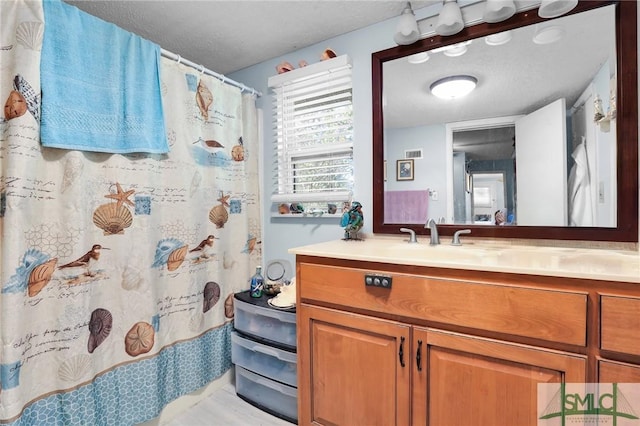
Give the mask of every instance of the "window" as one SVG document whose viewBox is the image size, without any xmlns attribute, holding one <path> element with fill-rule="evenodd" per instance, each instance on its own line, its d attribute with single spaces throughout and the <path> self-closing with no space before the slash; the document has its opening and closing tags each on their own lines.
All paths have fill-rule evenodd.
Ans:
<svg viewBox="0 0 640 426">
<path fill-rule="evenodd" d="M 268 82 L 274 94 L 273 114 L 275 136 L 274 151 L 274 192 L 270 198 L 275 205 L 285 203 L 301 203 L 306 211 L 327 211 L 329 204 L 337 205 L 350 200 L 353 181 L 352 154 L 353 149 L 353 117 L 351 67 L 348 57 L 344 55 L 271 77 Z"/>
</svg>

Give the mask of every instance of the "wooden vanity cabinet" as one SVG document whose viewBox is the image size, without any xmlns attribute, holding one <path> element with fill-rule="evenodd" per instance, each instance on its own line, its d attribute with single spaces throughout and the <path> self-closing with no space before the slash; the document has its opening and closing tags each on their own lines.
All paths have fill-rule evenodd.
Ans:
<svg viewBox="0 0 640 426">
<path fill-rule="evenodd" d="M 299 425 L 382 425 L 537 425 L 537 384 L 551 382 L 585 382 L 587 378 L 587 355 L 554 348 L 555 344 L 566 348 L 565 336 L 577 348 L 586 347 L 587 294 L 580 291 L 558 291 L 529 285 L 496 282 L 492 279 L 483 280 L 484 273 L 474 273 L 478 280 L 467 280 L 422 268 L 405 273 L 405 268 L 340 260 L 297 256 L 298 299 L 298 355 Z M 392 277 L 392 289 L 365 286 L 365 276 L 371 275 Z M 515 337 L 511 342 L 507 331 Z"/>
<path fill-rule="evenodd" d="M 603 357 L 598 360 L 598 381 L 602 383 L 640 383 L 640 297 L 620 294 L 601 294 L 600 299 L 600 347 L 604 352 Z"/>
<path fill-rule="evenodd" d="M 299 343 L 306 349 L 299 353 L 298 368 L 306 377 L 298 382 L 306 384 L 299 391 L 299 424 L 342 425 L 409 425 L 410 413 L 410 383 L 409 350 L 410 326 L 401 323 L 345 312 L 302 304 L 298 311 L 299 329 Z"/>
<path fill-rule="evenodd" d="M 436 330 L 419 328 L 414 331 L 413 343 L 422 342 L 417 348 L 425 353 L 420 358 L 424 359 L 422 369 L 413 369 L 412 396 L 412 420 L 410 424 L 439 426 L 454 425 L 537 425 L 537 383 L 585 382 L 586 361 L 583 357 L 550 351 L 546 349 Z"/>
</svg>

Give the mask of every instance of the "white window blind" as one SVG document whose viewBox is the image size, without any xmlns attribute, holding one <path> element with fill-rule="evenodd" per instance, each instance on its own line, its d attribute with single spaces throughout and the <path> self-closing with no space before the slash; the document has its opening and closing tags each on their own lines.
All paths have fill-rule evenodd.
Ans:
<svg viewBox="0 0 640 426">
<path fill-rule="evenodd" d="M 275 136 L 274 151 L 274 192 L 271 197 L 272 203 L 288 203 L 341 202 L 350 200 L 353 181 L 352 155 L 353 141 L 353 119 L 351 67 L 347 55 L 338 57 L 272 77 L 268 81 L 274 95 L 273 115 Z"/>
</svg>

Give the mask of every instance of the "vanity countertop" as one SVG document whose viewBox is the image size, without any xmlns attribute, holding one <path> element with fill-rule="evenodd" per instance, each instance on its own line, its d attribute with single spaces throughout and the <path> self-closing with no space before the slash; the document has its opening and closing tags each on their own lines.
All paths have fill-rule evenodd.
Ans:
<svg viewBox="0 0 640 426">
<path fill-rule="evenodd" d="M 291 254 L 352 260 L 434 267 L 536 275 L 578 278 L 586 279 L 640 283 L 640 254 L 636 251 L 536 246 L 477 242 L 463 242 L 463 246 L 452 246 L 445 243 L 435 246 L 430 246 L 428 240 L 409 245 L 405 236 L 368 236 L 364 241 L 352 241 L 336 240 L 288 249 Z"/>
</svg>

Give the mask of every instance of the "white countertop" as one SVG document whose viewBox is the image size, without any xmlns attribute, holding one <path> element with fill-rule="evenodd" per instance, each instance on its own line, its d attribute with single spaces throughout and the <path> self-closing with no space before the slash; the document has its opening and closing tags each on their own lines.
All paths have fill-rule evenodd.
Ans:
<svg viewBox="0 0 640 426">
<path fill-rule="evenodd" d="M 396 264 L 525 274 L 640 283 L 640 254 L 636 251 L 518 245 L 476 241 L 463 242 L 463 246 L 452 246 L 446 242 L 436 246 L 430 246 L 428 239 L 423 238 L 418 243 L 409 244 L 406 236 L 376 236 L 368 236 L 364 241 L 351 241 L 337 240 L 289 249 L 291 254 Z"/>
</svg>

